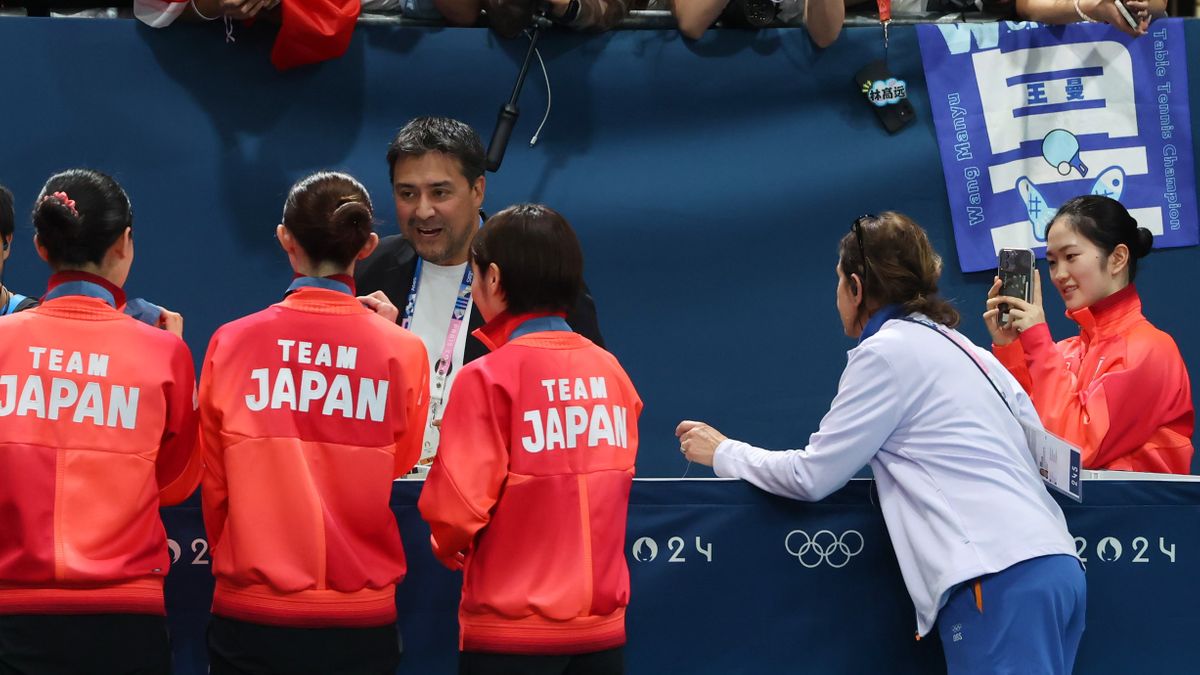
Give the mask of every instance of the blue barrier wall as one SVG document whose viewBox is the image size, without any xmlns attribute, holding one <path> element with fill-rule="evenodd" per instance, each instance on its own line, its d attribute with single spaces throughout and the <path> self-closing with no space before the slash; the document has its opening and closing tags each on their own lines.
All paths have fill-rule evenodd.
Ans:
<svg viewBox="0 0 1200 675">
<path fill-rule="evenodd" d="M 674 31 L 631 31 L 592 36 L 554 33 L 542 43 L 553 86 L 553 114 L 536 148 L 526 146 L 545 106 L 544 88 L 536 71 L 527 82 L 521 117 L 501 173 L 490 177 L 486 207 L 493 211 L 515 201 L 540 200 L 561 209 L 580 231 L 604 333 L 643 395 L 641 476 L 680 476 L 684 471 L 671 431 L 683 416 L 707 419 L 724 431 L 772 448 L 803 443 L 826 409 L 851 342 L 842 337 L 834 305 L 835 243 L 857 215 L 891 208 L 904 211 L 926 226 L 947 262 L 943 290 L 965 310 L 964 332 L 979 342 L 987 338 L 979 316 L 991 275 L 958 273 L 943 181 L 914 30 L 893 27 L 889 62 L 909 82 L 919 122 L 891 138 L 853 90 L 852 74 L 882 51 L 878 29 L 850 29 L 829 50 L 815 50 L 802 30 L 713 31 L 698 43 L 686 43 Z M 288 281 L 287 262 L 272 238 L 286 191 L 294 180 L 319 167 L 348 170 L 361 178 L 375 196 L 381 233 L 396 231 L 383 152 L 394 131 L 412 115 L 437 114 L 464 118 L 489 138 L 498 107 L 507 97 L 526 43 L 501 40 L 486 31 L 361 25 L 345 58 L 281 75 L 268 62 L 272 31 L 237 28 L 237 43 L 225 44 L 222 25 L 181 25 L 157 32 L 130 21 L 0 19 L 1 100 L 0 181 L 13 188 L 23 214 L 51 171 L 83 164 L 116 174 L 131 194 L 135 206 L 138 256 L 128 290 L 185 313 L 188 340 L 198 360 L 217 325 L 277 300 Z M 1189 364 L 1200 365 L 1200 320 L 1194 311 L 1196 249 L 1159 251 L 1145 262 L 1138 277 L 1149 318 L 1176 337 Z M 6 269 L 5 283 L 25 293 L 41 293 L 48 272 L 32 252 L 28 219 L 21 215 L 16 250 Z M 1200 21 L 1189 22 L 1193 127 L 1200 115 Z M 1046 304 L 1056 336 L 1070 334 L 1060 298 L 1052 292 Z"/>
<path fill-rule="evenodd" d="M 915 641 L 915 617 L 870 481 L 856 480 L 817 505 L 769 496 L 741 481 L 635 481 L 630 500 L 626 555 L 630 567 L 631 601 L 627 616 L 627 665 L 629 674 L 763 675 L 783 672 L 812 675 L 938 675 L 946 671 L 937 632 Z M 1084 481 L 1085 504 L 1060 500 L 1087 574 L 1087 624 L 1074 671 L 1082 675 L 1159 675 L 1193 673 L 1200 657 L 1194 608 L 1200 599 L 1195 548 L 1200 538 L 1200 483 Z M 421 484 L 402 480 L 394 488 L 392 502 L 406 545 L 410 573 L 397 590 L 398 621 L 406 647 L 399 674 L 454 673 L 460 574 L 441 567 L 429 552 L 429 530 L 414 507 Z M 204 641 L 211 596 L 210 558 L 198 507 L 192 503 L 163 510 L 167 531 L 180 548 L 165 587 L 177 675 L 204 675 L 207 658 Z M 996 601 L 983 580 L 984 611 Z"/>
</svg>

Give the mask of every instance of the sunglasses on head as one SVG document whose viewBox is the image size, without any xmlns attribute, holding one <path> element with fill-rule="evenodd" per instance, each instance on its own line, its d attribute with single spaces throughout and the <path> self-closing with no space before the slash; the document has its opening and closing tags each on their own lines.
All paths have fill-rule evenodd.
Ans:
<svg viewBox="0 0 1200 675">
<path fill-rule="evenodd" d="M 863 293 L 865 294 L 866 281 L 869 275 L 869 270 L 864 241 L 865 236 L 864 229 L 866 223 L 876 218 L 875 214 L 867 214 L 859 217 L 852 223 L 851 229 L 855 236 L 862 264 L 862 277 Z"/>
</svg>

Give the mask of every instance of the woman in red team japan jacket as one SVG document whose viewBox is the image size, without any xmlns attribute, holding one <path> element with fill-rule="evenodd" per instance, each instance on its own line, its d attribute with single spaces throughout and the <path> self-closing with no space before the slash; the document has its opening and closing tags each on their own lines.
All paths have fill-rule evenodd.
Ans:
<svg viewBox="0 0 1200 675">
<path fill-rule="evenodd" d="M 422 516 L 431 526 L 434 555 L 447 567 L 464 570 L 460 608 L 460 674 L 518 673 L 523 675 L 623 673 L 624 617 L 629 598 L 629 576 L 624 554 L 627 509 L 638 443 L 637 420 L 643 404 L 615 357 L 571 330 L 563 318 L 578 297 L 582 280 L 582 254 L 574 231 L 560 214 L 542 205 L 519 205 L 501 211 L 486 222 L 472 242 L 473 298 L 487 324 L 474 333 L 492 352 L 461 369 L 441 426 L 441 444 L 418 503 Z"/>
<path fill-rule="evenodd" d="M 221 327 L 212 338 L 203 365 L 200 390 L 201 442 L 204 459 L 203 512 L 216 581 L 209 634 L 210 673 L 392 674 L 400 657 L 394 593 L 406 572 L 405 556 L 390 500 L 393 479 L 409 471 L 419 456 L 427 407 L 428 359 L 420 339 L 365 307 L 354 294 L 352 274 L 355 261 L 367 256 L 377 245 L 369 197 L 360 183 L 345 174 L 317 173 L 297 183 L 290 191 L 276 235 L 296 274 L 281 303 Z"/>
<path fill-rule="evenodd" d="M 39 674 L 169 673 L 171 664 L 162 586 L 171 562 L 158 507 L 178 503 L 194 491 L 201 474 L 196 442 L 195 379 L 191 354 L 179 336 L 141 323 L 116 310 L 126 303 L 122 289 L 133 261 L 132 212 L 127 195 L 114 179 L 98 172 L 78 169 L 55 174 L 47 182 L 34 207 L 35 248 L 54 270 L 40 306 L 0 320 L 0 551 L 0 672 Z"/>
<path fill-rule="evenodd" d="M 1194 417 L 1188 372 L 1174 340 L 1145 319 L 1134 282 L 1138 259 L 1150 253 L 1152 234 L 1138 225 L 1121 203 L 1106 197 L 1086 196 L 1070 200 L 1060 209 L 1047 229 L 1047 257 L 1052 281 L 1066 304 L 1068 317 L 1080 325 L 1080 335 L 1055 343 L 1045 322 L 1039 275 L 1035 272 L 1033 302 L 999 295 L 999 278 L 991 288 L 984 317 L 994 343 L 993 351 L 1030 395 L 1046 429 L 1083 449 L 1084 468 L 1188 474 L 1191 466 Z M 999 304 L 1008 303 L 1010 318 L 1004 325 L 999 324 Z"/>
</svg>

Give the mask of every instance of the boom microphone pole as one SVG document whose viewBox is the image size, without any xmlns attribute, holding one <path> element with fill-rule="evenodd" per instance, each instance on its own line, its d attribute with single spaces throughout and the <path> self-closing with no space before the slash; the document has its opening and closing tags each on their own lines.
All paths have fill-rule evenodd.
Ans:
<svg viewBox="0 0 1200 675">
<path fill-rule="evenodd" d="M 486 159 L 487 171 L 496 172 L 501 165 L 511 135 L 519 115 L 518 100 L 530 65 L 535 53 L 538 40 L 542 31 L 553 25 L 546 15 L 548 8 L 544 3 L 534 16 L 530 30 L 530 43 L 510 98 L 500 109 L 496 126 L 489 144 Z"/>
</svg>

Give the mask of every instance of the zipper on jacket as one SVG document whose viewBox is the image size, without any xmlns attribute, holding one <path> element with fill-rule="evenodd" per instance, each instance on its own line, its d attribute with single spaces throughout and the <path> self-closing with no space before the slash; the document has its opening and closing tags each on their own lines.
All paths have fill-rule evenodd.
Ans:
<svg viewBox="0 0 1200 675">
<path fill-rule="evenodd" d="M 586 474 L 577 474 L 577 479 L 579 494 L 579 503 L 582 539 L 582 550 L 585 598 L 586 602 L 584 616 L 591 616 L 594 597 L 594 578 L 592 540 L 590 522 L 590 511 L 588 487 Z"/>
<path fill-rule="evenodd" d="M 65 481 L 65 451 L 60 448 L 55 452 L 55 484 L 54 507 L 54 530 L 53 534 L 54 556 L 54 577 L 57 582 L 65 579 L 65 555 L 64 551 L 65 545 L 64 541 L 65 535 L 62 522 L 63 516 L 63 485 Z"/>
</svg>

